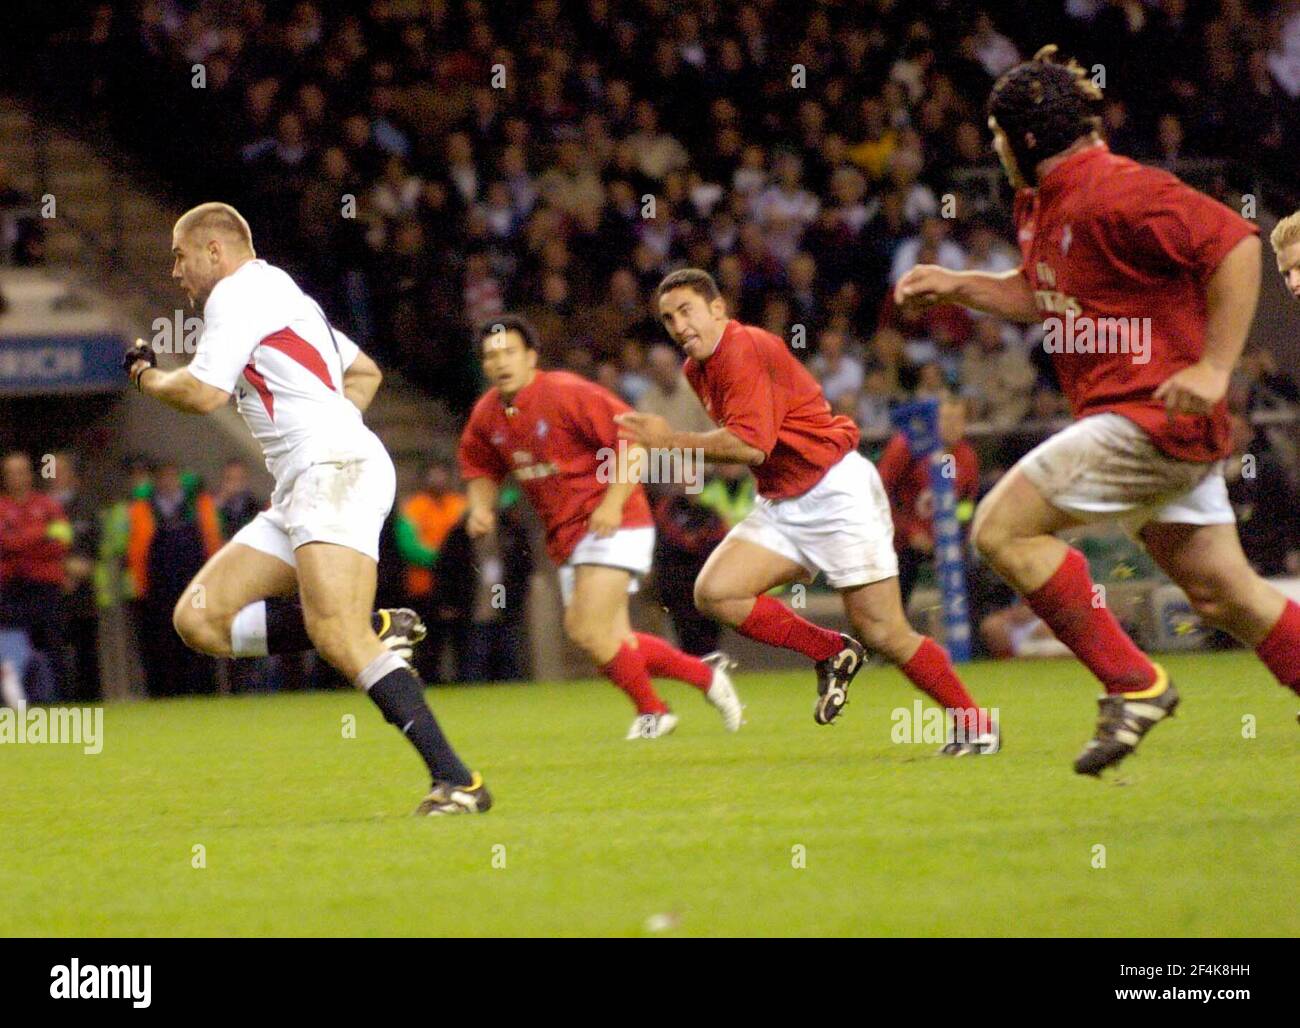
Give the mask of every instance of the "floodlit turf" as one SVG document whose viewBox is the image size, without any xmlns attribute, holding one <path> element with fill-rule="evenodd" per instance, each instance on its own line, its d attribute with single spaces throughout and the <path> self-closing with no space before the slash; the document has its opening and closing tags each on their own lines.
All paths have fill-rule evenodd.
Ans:
<svg viewBox="0 0 1300 1028">
<path fill-rule="evenodd" d="M 138 703 L 107 708 L 104 752 L 92 757 L 71 746 L 0 745 L 0 935 L 638 935 L 657 930 L 666 935 L 1300 935 L 1295 887 L 1300 839 L 1300 704 L 1246 654 L 1169 658 L 1184 701 L 1178 718 L 1155 729 L 1139 753 L 1103 782 L 1077 777 L 1068 766 L 1094 725 L 1094 689 L 1082 668 L 1062 661 L 970 665 L 965 675 L 979 698 L 1000 708 L 1007 750 L 995 758 L 948 761 L 932 757 L 934 746 L 891 743 L 891 712 L 918 696 L 894 669 L 872 669 L 859 678 L 839 724 L 814 726 L 812 673 L 740 675 L 748 723 L 737 736 L 724 733 L 716 713 L 685 685 L 662 686 L 682 720 L 676 735 L 656 742 L 624 742 L 632 708 L 612 687 L 598 682 L 443 689 L 430 694 L 445 727 L 496 794 L 497 807 L 483 818 L 411 819 L 424 783 L 418 759 L 362 696 L 344 693 Z M 355 714 L 356 739 L 344 738 L 344 718 Z M 1255 738 L 1243 738 L 1244 716 L 1255 718 Z M 193 867 L 200 845 L 207 867 Z"/>
</svg>

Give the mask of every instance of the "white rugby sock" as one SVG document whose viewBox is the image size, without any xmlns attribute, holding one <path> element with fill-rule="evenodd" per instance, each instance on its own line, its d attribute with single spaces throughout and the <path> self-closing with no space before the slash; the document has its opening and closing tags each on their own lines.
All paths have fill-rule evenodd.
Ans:
<svg viewBox="0 0 1300 1028">
<path fill-rule="evenodd" d="M 268 655 L 267 634 L 267 609 L 265 601 L 257 601 L 241 609 L 234 617 L 231 627 L 231 648 L 233 657 L 259 657 Z"/>
<path fill-rule="evenodd" d="M 391 651 L 386 651 L 373 659 L 360 673 L 354 681 L 355 687 L 367 692 L 371 687 L 393 671 L 409 667 L 405 660 L 397 654 Z"/>
</svg>

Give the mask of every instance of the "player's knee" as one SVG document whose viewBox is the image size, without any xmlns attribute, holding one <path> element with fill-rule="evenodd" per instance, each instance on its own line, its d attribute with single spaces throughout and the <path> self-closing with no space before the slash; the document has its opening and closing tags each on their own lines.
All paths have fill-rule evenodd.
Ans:
<svg viewBox="0 0 1300 1028">
<path fill-rule="evenodd" d="M 1192 607 L 1203 620 L 1214 625 L 1221 625 L 1229 622 L 1236 606 L 1231 597 L 1231 590 L 1223 583 L 1213 580 L 1203 580 L 1185 585 L 1184 590 Z"/>
<path fill-rule="evenodd" d="M 696 608 L 702 614 L 717 619 L 722 615 L 721 607 L 726 598 L 721 591 L 717 589 L 716 583 L 712 580 L 702 576 L 695 580 L 693 592 L 693 601 Z"/>
<path fill-rule="evenodd" d="M 603 649 L 609 634 L 607 626 L 600 625 L 583 610 L 572 606 L 565 610 L 564 626 L 567 637 L 578 647 L 588 653 Z"/>
<path fill-rule="evenodd" d="M 976 549 L 984 559 L 995 566 L 1008 541 L 1009 537 L 1005 530 L 998 524 L 996 518 L 988 516 L 982 507 L 977 512 L 971 528 L 971 539 Z"/>
<path fill-rule="evenodd" d="M 855 634 L 867 649 L 882 654 L 892 660 L 907 650 L 909 641 L 913 635 L 911 627 L 904 618 L 898 617 L 879 618 L 861 617 L 854 622 Z"/>
<path fill-rule="evenodd" d="M 219 649 L 217 633 L 214 627 L 214 617 L 208 609 L 196 603 L 193 590 L 186 590 L 173 609 L 172 624 L 178 636 L 189 648 L 206 653 Z"/>
</svg>

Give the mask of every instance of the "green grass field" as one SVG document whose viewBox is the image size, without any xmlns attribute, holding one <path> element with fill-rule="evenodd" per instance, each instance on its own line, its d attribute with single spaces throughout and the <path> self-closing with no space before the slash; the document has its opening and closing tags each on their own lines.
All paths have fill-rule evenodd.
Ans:
<svg viewBox="0 0 1300 1028">
<path fill-rule="evenodd" d="M 1076 777 L 1068 766 L 1093 727 L 1095 689 L 1080 666 L 1062 661 L 970 665 L 965 675 L 981 702 L 999 707 L 1007 745 L 1001 756 L 954 761 L 932 757 L 934 746 L 892 744 L 890 712 L 918 696 L 892 668 L 860 675 L 841 721 L 826 729 L 812 723 L 812 674 L 743 674 L 737 679 L 749 720 L 739 735 L 725 735 L 715 712 L 685 685 L 662 685 L 683 721 L 674 736 L 655 742 L 624 742 L 632 708 L 612 687 L 598 682 L 446 689 L 430 694 L 442 722 L 471 764 L 484 771 L 497 803 L 487 817 L 410 818 L 425 785 L 419 760 L 362 696 L 342 692 L 128 704 L 107 708 L 103 753 L 87 757 L 75 746 L 0 746 L 0 935 L 641 935 L 655 914 L 664 935 L 1300 935 L 1295 889 L 1300 838 L 1300 739 L 1295 700 L 1245 653 L 1168 659 L 1185 700 L 1177 719 L 1156 729 L 1137 754 L 1103 782 Z M 342 737 L 347 714 L 356 715 L 356 739 Z M 1256 738 L 1243 738 L 1244 715 L 1256 718 Z M 193 868 L 195 845 L 203 847 L 207 867 Z"/>
</svg>

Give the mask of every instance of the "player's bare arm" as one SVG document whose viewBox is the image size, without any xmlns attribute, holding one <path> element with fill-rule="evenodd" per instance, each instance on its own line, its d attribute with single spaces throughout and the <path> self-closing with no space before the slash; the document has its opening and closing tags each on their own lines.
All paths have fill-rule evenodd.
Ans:
<svg viewBox="0 0 1300 1028">
<path fill-rule="evenodd" d="M 499 488 L 497 483 L 486 477 L 470 478 L 466 484 L 468 504 L 468 511 L 466 517 L 466 531 L 471 538 L 479 538 L 495 530 L 495 511 Z"/>
<path fill-rule="evenodd" d="M 345 397 L 363 412 L 368 408 L 382 381 L 382 373 L 378 365 L 363 352 L 359 352 L 353 362 L 345 371 L 343 381 L 343 390 Z"/>
<path fill-rule="evenodd" d="M 620 429 L 620 437 L 640 444 L 648 449 L 702 450 L 705 460 L 726 463 L 737 463 L 753 466 L 761 465 L 767 456 L 763 451 L 747 444 L 724 428 L 705 433 L 675 431 L 662 416 L 634 412 L 618 415 L 614 418 Z"/>
<path fill-rule="evenodd" d="M 1261 271 L 1261 243 L 1256 235 L 1244 237 L 1227 255 L 1207 282 L 1207 314 L 1205 351 L 1200 361 L 1172 375 L 1157 388 L 1154 398 L 1164 401 L 1170 413 L 1208 413 L 1226 394 L 1231 374 L 1242 352 L 1254 315 L 1260 289 Z"/>
<path fill-rule="evenodd" d="M 912 308 L 938 303 L 954 303 L 1011 320 L 1028 323 L 1039 321 L 1041 316 L 1034 303 L 1033 291 L 1019 268 L 1000 273 L 949 270 L 936 265 L 918 265 L 906 272 L 895 286 L 894 298 L 901 307 Z"/>
<path fill-rule="evenodd" d="M 639 445 L 632 445 L 627 455 L 629 473 L 624 481 L 614 480 L 608 486 L 600 502 L 590 516 L 588 524 L 589 530 L 601 539 L 611 537 L 622 526 L 624 506 L 640 482 L 644 481 L 647 455 L 643 447 Z"/>
<path fill-rule="evenodd" d="M 141 359 L 133 365 L 130 375 L 140 391 L 161 401 L 176 410 L 187 413 L 207 414 L 225 405 L 230 399 L 230 393 L 198 380 L 184 368 L 169 371 L 161 369 Z"/>
</svg>

